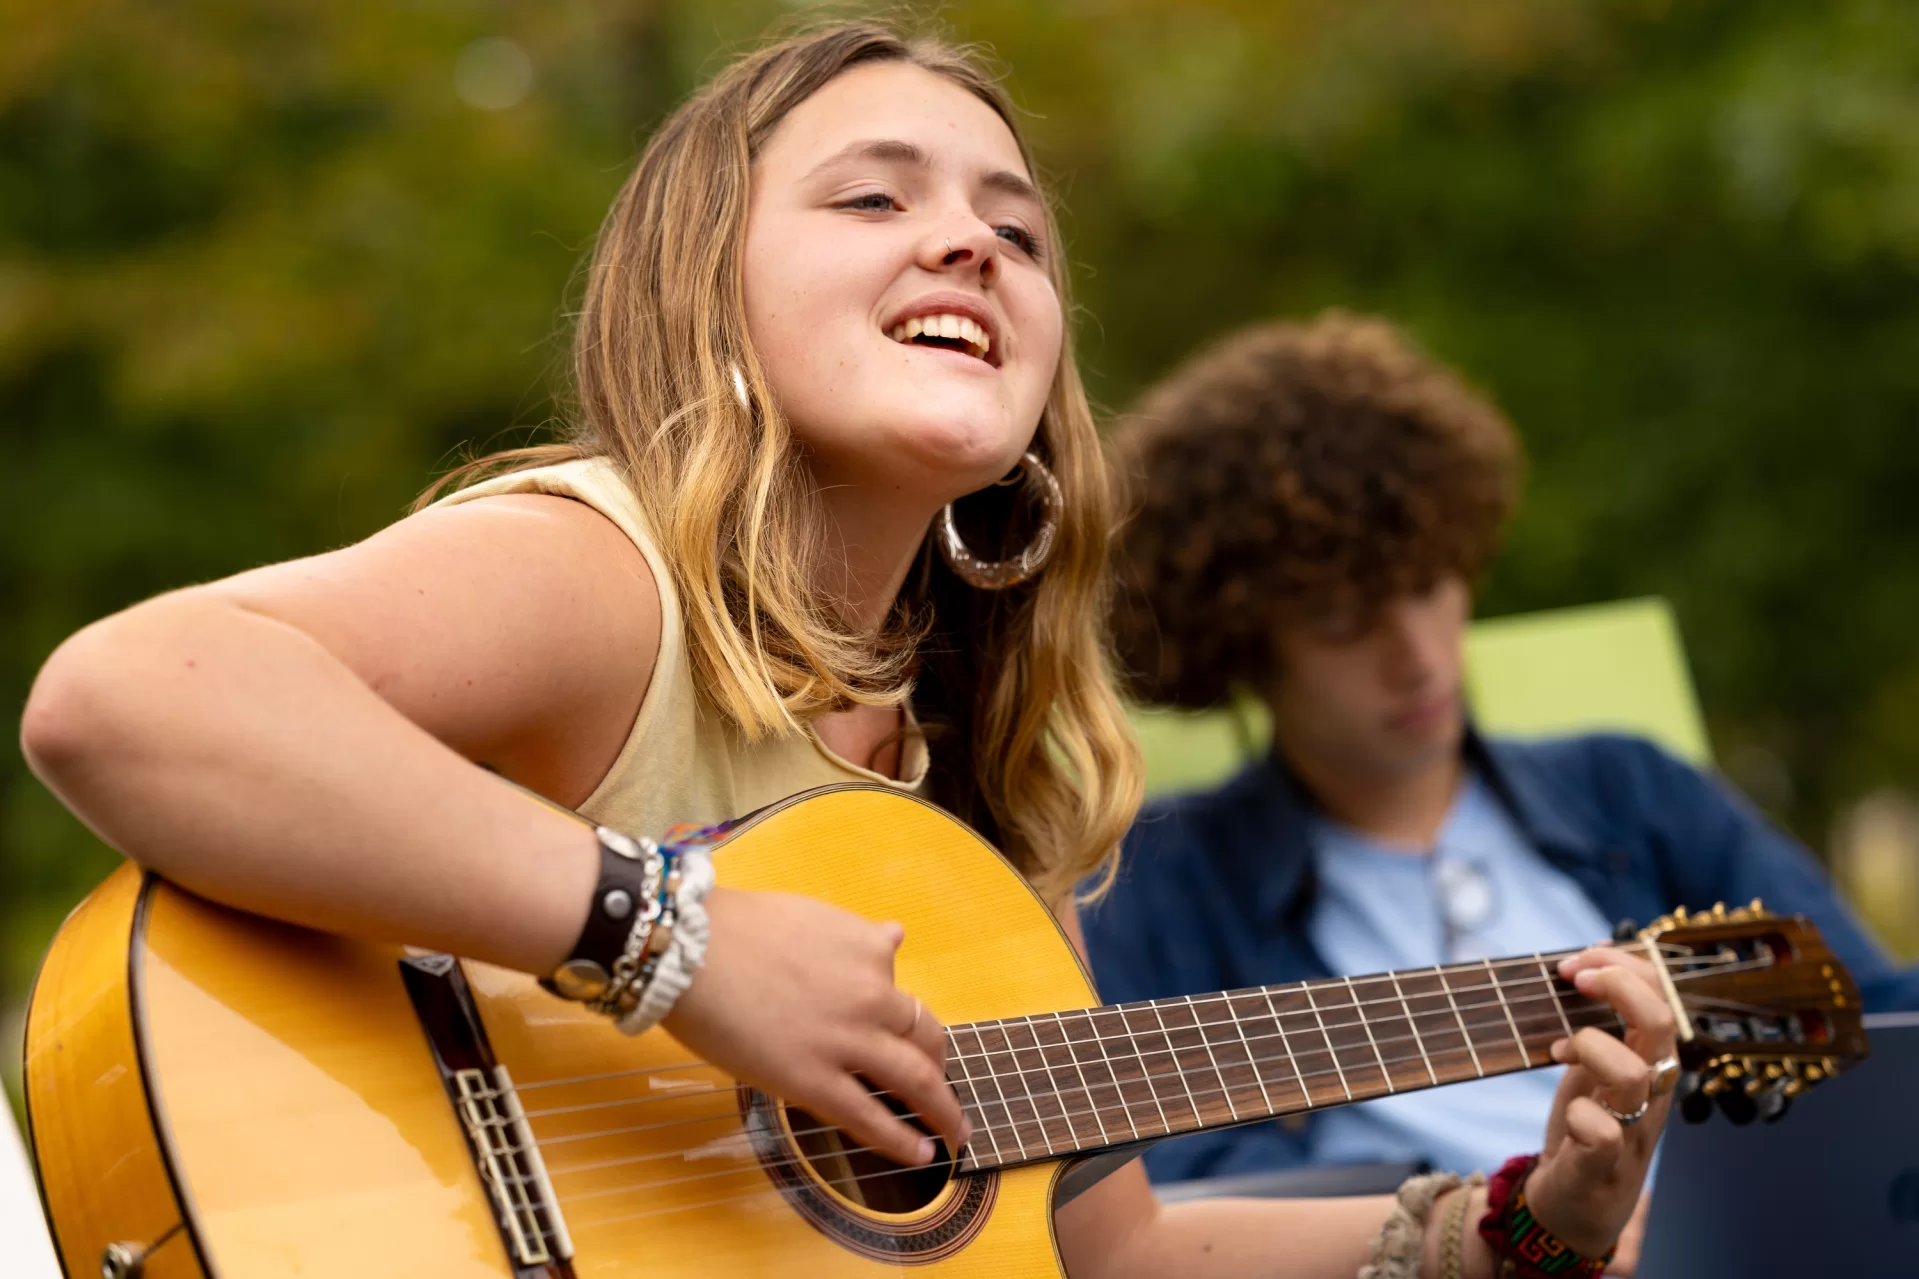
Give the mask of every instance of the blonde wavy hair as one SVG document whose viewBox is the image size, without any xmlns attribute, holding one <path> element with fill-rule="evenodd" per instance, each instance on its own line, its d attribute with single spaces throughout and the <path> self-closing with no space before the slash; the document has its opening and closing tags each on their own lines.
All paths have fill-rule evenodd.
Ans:
<svg viewBox="0 0 1919 1279">
<path fill-rule="evenodd" d="M 1055 899 L 1095 870 L 1107 869 L 1141 796 L 1140 756 L 1117 699 L 1105 628 L 1109 605 L 1108 542 L 1117 502 L 1068 335 L 1033 445 L 1056 475 L 1065 501 L 1053 555 L 1035 581 L 1000 592 L 976 592 L 957 581 L 929 543 L 880 636 L 851 630 L 819 592 L 823 518 L 792 431 L 766 383 L 747 331 L 742 275 L 752 162 L 784 115 L 851 66 L 904 61 L 946 78 L 987 103 L 1005 123 L 1034 171 L 1012 104 L 975 50 L 865 22 L 838 22 L 777 41 L 730 65 L 672 114 L 654 134 L 599 230 L 573 345 L 575 412 L 565 443 L 499 452 L 457 468 L 424 496 L 495 473 L 583 457 L 607 457 L 622 470 L 649 519 L 681 602 L 696 685 L 751 740 L 794 730 L 812 717 L 853 704 L 898 705 L 910 694 L 933 742 L 934 795 L 993 839 L 1040 891 Z M 989 492 L 958 505 L 970 544 L 987 556 L 1030 535 L 1015 506 Z M 1058 251 L 1048 253 L 1052 283 L 1065 307 L 1068 279 Z M 1047 244 L 1060 243 L 1049 211 Z"/>
</svg>

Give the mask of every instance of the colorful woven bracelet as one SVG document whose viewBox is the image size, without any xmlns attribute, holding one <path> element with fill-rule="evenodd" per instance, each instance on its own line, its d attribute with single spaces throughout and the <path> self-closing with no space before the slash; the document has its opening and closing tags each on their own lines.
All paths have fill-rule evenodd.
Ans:
<svg viewBox="0 0 1919 1279">
<path fill-rule="evenodd" d="M 1522 1279 L 1599 1279 L 1614 1256 L 1614 1249 L 1597 1259 L 1583 1256 L 1539 1224 L 1526 1202 L 1525 1181 L 1538 1161 L 1538 1155 L 1514 1156 L 1488 1182 L 1487 1211 L 1479 1223 L 1479 1232 L 1491 1250 L 1508 1264 L 1501 1272 Z"/>
</svg>

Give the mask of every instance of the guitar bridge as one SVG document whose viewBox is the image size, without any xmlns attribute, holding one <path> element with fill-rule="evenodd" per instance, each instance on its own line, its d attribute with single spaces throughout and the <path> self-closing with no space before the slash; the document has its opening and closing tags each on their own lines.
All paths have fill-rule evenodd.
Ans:
<svg viewBox="0 0 1919 1279">
<path fill-rule="evenodd" d="M 445 954 L 416 954 L 399 961 L 403 981 L 419 1018 L 490 1205 L 516 1279 L 574 1279 L 572 1243 L 530 1125 L 506 1067 L 496 1060 L 470 989 L 456 959 Z"/>
<path fill-rule="evenodd" d="M 520 1266 L 547 1264 L 556 1256 L 571 1257 L 572 1248 L 545 1166 L 505 1065 L 495 1065 L 492 1083 L 481 1069 L 463 1069 L 454 1073 L 460 1117 L 478 1161 L 481 1177 L 493 1199 L 497 1215 Z"/>
</svg>

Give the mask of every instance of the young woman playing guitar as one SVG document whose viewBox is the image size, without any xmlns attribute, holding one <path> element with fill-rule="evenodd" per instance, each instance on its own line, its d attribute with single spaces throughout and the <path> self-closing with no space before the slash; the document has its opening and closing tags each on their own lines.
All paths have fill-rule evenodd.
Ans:
<svg viewBox="0 0 1919 1279">
<path fill-rule="evenodd" d="M 493 474 L 352 547 L 154 598 L 79 632 L 48 660 L 25 711 L 24 744 L 36 771 L 98 833 L 144 866 L 211 900 L 344 935 L 409 942 L 539 974 L 552 972 L 582 933 L 602 856 L 594 834 L 571 818 L 527 802 L 509 781 L 635 835 L 731 818 L 811 785 L 863 779 L 927 792 L 999 843 L 1079 939 L 1070 887 L 1108 863 L 1139 797 L 1139 768 L 1111 682 L 1102 636 L 1112 498 L 1067 331 L 1066 274 L 1053 222 L 1003 92 L 963 50 L 845 24 L 775 44 L 728 68 L 660 128 L 602 226 L 574 346 L 578 412 L 571 443 L 492 459 Z M 953 1144 L 969 1135 L 942 1071 L 942 1027 L 891 977 L 903 930 L 797 896 L 713 890 L 706 962 L 664 1024 L 709 1061 L 910 1164 L 932 1158 L 931 1143 L 867 1091 L 889 1089 Z M 1674 1023 L 1649 965 L 1614 950 L 1589 950 L 1560 971 L 1623 1018 L 1625 1041 L 1586 1029 L 1554 1049 L 1568 1071 L 1526 1191 L 1540 1223 L 1585 1255 L 1604 1253 L 1631 1215 L 1665 1111 L 1648 1066 L 1673 1051 Z M 1392 1201 L 1158 1203 L 1133 1165 L 1060 1210 L 1058 1243 L 1072 1275 L 1353 1275 Z M 1464 1272 L 1492 1274 L 1493 1255 L 1469 1236 Z M 1421 1247 L 1431 1274 L 1441 1261 L 1437 1212 Z M 943 509 L 958 540 L 942 548 Z"/>
</svg>

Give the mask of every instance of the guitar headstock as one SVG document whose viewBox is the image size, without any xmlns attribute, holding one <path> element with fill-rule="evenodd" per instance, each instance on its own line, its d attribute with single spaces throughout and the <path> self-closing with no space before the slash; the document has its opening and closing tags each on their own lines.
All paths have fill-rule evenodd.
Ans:
<svg viewBox="0 0 1919 1279">
<path fill-rule="evenodd" d="M 1679 1057 L 1685 1075 L 1680 1098 L 1681 1114 L 1695 1122 L 1706 1117 L 1714 1101 L 1737 1124 L 1759 1117 L 1777 1119 L 1800 1092 L 1864 1060 L 1869 1051 L 1856 984 L 1805 917 L 1773 915 L 1756 899 L 1748 906 L 1688 914 L 1683 908 L 1640 931 L 1640 938 L 1658 951 L 1687 1020 L 1680 1028 Z"/>
</svg>

